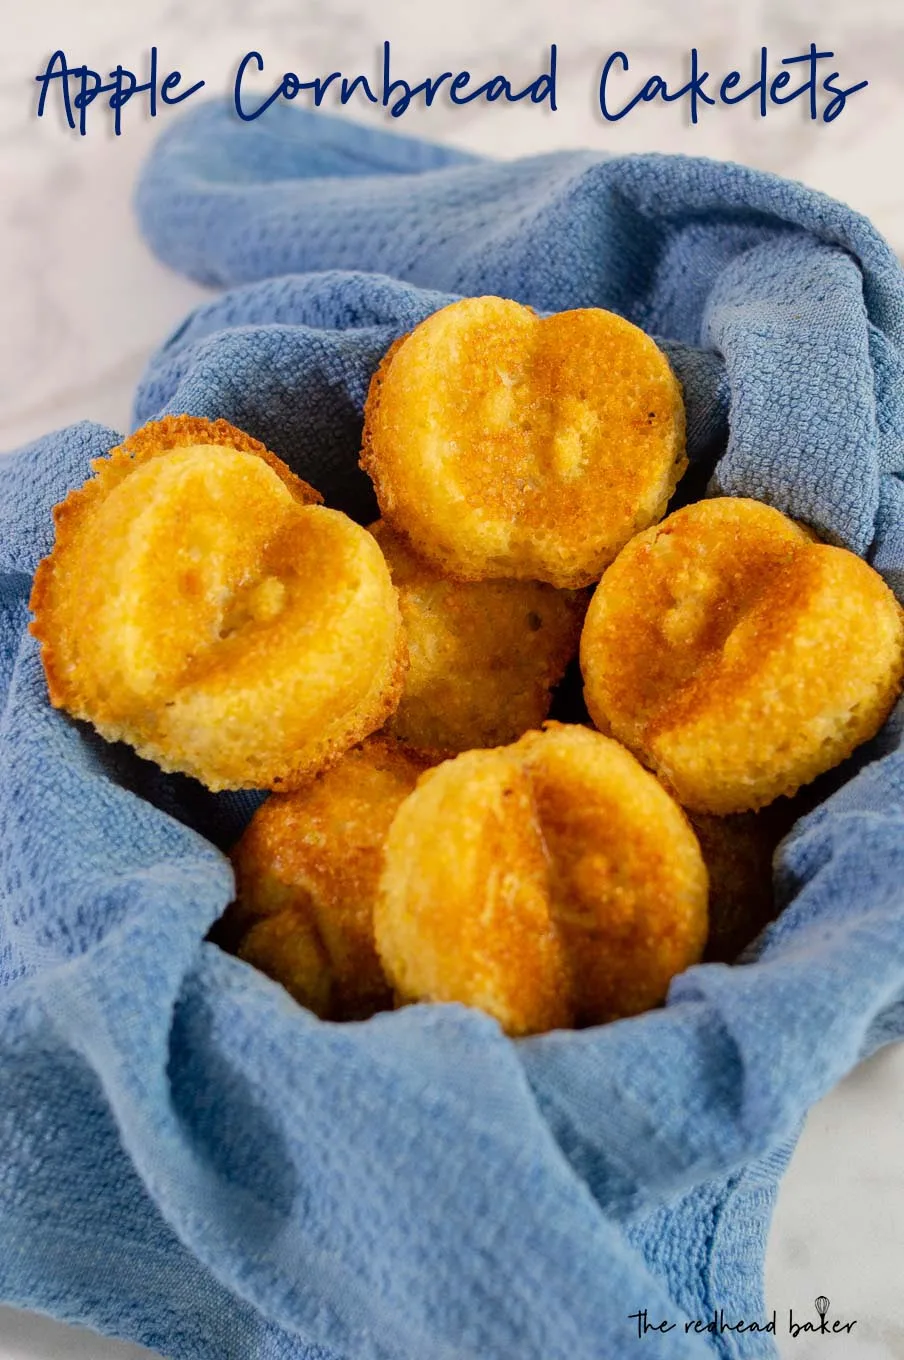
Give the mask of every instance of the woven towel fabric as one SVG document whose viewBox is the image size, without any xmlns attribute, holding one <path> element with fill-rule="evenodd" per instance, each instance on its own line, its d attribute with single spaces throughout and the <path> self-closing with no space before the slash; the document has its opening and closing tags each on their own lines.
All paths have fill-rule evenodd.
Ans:
<svg viewBox="0 0 904 1360">
<path fill-rule="evenodd" d="M 819 789 L 823 800 L 784 843 L 776 870 L 782 913 L 738 966 L 700 965 L 674 981 L 664 1009 L 599 1029 L 508 1042 L 490 1019 L 461 1007 L 416 1007 L 344 1027 L 317 1021 L 266 979 L 204 940 L 233 890 L 226 849 L 258 800 L 254 793 L 215 796 L 103 742 L 49 707 L 36 647 L 26 632 L 29 577 L 52 541 L 51 509 L 119 436 L 83 423 L 22 449 L 0 472 L 0 1297 L 141 1341 L 179 1360 L 590 1360 L 635 1355 L 753 1357 L 773 1355 L 772 1338 L 753 1332 L 696 1335 L 682 1324 L 722 1308 L 728 1321 L 766 1319 L 761 1258 L 776 1185 L 805 1111 L 866 1053 L 904 1034 L 904 714 Z M 337 505 L 364 519 L 374 508 L 356 460 L 366 384 L 390 341 L 457 294 L 496 291 L 545 309 L 607 305 L 658 335 L 685 387 L 692 466 L 683 495 L 714 489 L 762 497 L 871 559 L 901 593 L 904 572 L 904 276 L 879 234 L 851 210 L 796 185 L 738 167 L 676 157 L 558 154 L 500 165 L 286 108 L 247 126 L 214 104 L 183 118 L 158 145 L 139 185 L 139 215 L 150 245 L 176 268 L 228 289 L 192 315 L 156 355 L 136 397 L 136 423 L 166 411 L 224 417 L 265 441 Z M 633 1312 L 676 1323 L 672 1331 L 639 1342 Z"/>
</svg>

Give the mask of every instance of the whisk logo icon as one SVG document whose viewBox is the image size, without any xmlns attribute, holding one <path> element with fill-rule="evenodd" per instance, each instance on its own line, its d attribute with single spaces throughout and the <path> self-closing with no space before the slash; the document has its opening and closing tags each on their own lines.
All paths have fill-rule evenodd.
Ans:
<svg viewBox="0 0 904 1360">
<path fill-rule="evenodd" d="M 817 1324 L 810 1321 L 798 1322 L 794 1320 L 793 1309 L 789 1313 L 789 1333 L 793 1338 L 808 1333 L 833 1334 L 844 1332 L 849 1334 L 856 1324 L 856 1320 L 844 1322 L 839 1319 L 828 1320 L 830 1301 L 826 1296 L 820 1295 L 813 1301 L 819 1320 Z"/>
<path fill-rule="evenodd" d="M 710 1316 L 682 1321 L 685 1333 L 721 1335 L 725 1333 L 769 1333 L 776 1336 L 778 1329 L 778 1315 L 775 1309 L 769 1318 L 758 1320 L 733 1319 L 718 1307 Z M 810 1320 L 795 1321 L 793 1309 L 788 1313 L 788 1333 L 793 1339 L 807 1334 L 833 1335 L 840 1333 L 850 1333 L 856 1325 L 856 1320 L 829 1319 L 830 1299 L 821 1294 L 814 1301 L 818 1322 Z M 665 1334 L 678 1329 L 681 1323 L 669 1319 L 651 1320 L 647 1309 L 639 1309 L 628 1316 L 628 1320 L 637 1323 L 636 1334 L 639 1341 L 651 1334 Z"/>
</svg>

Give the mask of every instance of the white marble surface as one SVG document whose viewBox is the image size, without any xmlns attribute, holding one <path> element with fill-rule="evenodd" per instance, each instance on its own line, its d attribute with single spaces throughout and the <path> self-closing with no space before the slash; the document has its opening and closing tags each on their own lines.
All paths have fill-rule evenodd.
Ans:
<svg viewBox="0 0 904 1360">
<path fill-rule="evenodd" d="M 376 50 L 389 36 L 399 68 L 421 76 L 450 67 L 531 78 L 552 41 L 559 43 L 559 112 L 527 107 L 441 107 L 403 119 L 402 129 L 504 156 L 579 144 L 615 150 L 659 149 L 731 158 L 793 176 L 836 195 L 872 217 L 897 248 L 904 253 L 904 182 L 899 171 L 904 122 L 904 27 L 900 0 L 750 0 L 741 8 L 730 0 L 463 0 L 441 7 L 412 0 L 249 0 L 35 0 L 6 11 L 0 54 L 0 267 L 0 449 L 8 449 L 77 418 L 88 417 L 126 428 L 133 387 L 149 352 L 204 292 L 160 267 L 144 249 L 131 218 L 130 195 L 136 171 L 157 129 L 148 117 L 126 108 L 124 136 L 114 139 L 99 120 L 84 140 L 63 131 L 58 117 L 34 118 L 35 75 L 56 47 L 96 68 L 140 65 L 154 42 L 164 65 L 207 80 L 209 92 L 227 91 L 237 60 L 250 48 L 261 50 L 271 71 L 373 70 Z M 789 1306 L 801 1313 L 822 1293 L 832 1300 L 832 1315 L 858 1319 L 850 1338 L 779 1338 L 786 1360 L 817 1360 L 831 1353 L 849 1360 L 904 1360 L 904 1046 L 866 1063 L 812 1112 L 780 1194 L 767 1260 L 768 1307 L 779 1309 L 780 1332 Z M 750 108 L 707 110 L 696 128 L 678 108 L 653 105 L 609 126 L 593 110 L 599 63 L 616 47 L 628 51 L 634 71 L 679 76 L 693 44 L 713 72 L 752 66 L 762 43 L 779 57 L 799 52 L 812 40 L 834 49 L 845 84 L 866 78 L 871 82 L 832 126 L 812 125 L 796 110 L 775 111 L 761 121 Z M 128 1360 L 148 1353 L 32 1316 L 0 1308 L 0 1360 Z"/>
</svg>

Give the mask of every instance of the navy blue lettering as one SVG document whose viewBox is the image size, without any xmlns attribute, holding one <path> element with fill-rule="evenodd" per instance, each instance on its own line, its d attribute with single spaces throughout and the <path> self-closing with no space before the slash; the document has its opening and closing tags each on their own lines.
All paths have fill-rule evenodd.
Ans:
<svg viewBox="0 0 904 1360">
<path fill-rule="evenodd" d="M 607 86 L 611 70 L 617 61 L 621 63 L 623 71 L 628 71 L 630 67 L 627 55 L 621 51 L 612 52 L 604 64 L 600 79 L 599 90 L 599 105 L 602 115 L 607 121 L 616 122 L 627 116 L 642 98 L 642 92 L 638 93 L 623 107 L 617 112 L 612 112 L 608 106 L 607 99 Z"/>
<path fill-rule="evenodd" d="M 782 102 L 789 102 L 802 94 L 809 92 L 809 100 L 810 118 L 815 121 L 818 115 L 816 100 L 816 65 L 819 60 L 834 57 L 833 51 L 819 52 L 815 43 L 811 43 L 808 52 L 799 56 L 783 58 L 782 65 L 792 65 L 807 62 L 810 68 L 809 76 L 801 87 L 791 95 L 787 96 Z"/>
<path fill-rule="evenodd" d="M 73 131 L 76 125 L 72 110 L 69 92 L 68 79 L 70 74 L 64 50 L 58 50 L 52 54 L 42 75 L 38 75 L 34 79 L 42 86 L 37 108 L 37 117 L 44 117 L 46 101 L 51 82 L 58 79 L 63 100 L 65 115 L 69 126 Z"/>
<path fill-rule="evenodd" d="M 174 69 L 164 80 L 161 86 L 160 95 L 162 102 L 171 106 L 182 102 L 198 91 L 205 85 L 205 81 L 200 80 L 178 95 L 170 96 L 169 92 L 181 83 L 182 75 L 180 71 Z"/>
<path fill-rule="evenodd" d="M 242 59 L 237 69 L 234 85 L 234 104 L 237 115 L 244 121 L 252 121 L 261 116 L 279 97 L 281 90 L 281 85 L 260 105 L 252 112 L 246 112 L 242 102 L 242 84 L 246 70 L 253 61 L 258 71 L 264 71 L 264 62 L 260 53 L 256 51 L 250 51 Z"/>
<path fill-rule="evenodd" d="M 733 102 L 729 97 L 727 92 L 735 87 L 740 83 L 741 75 L 739 71 L 735 70 L 727 75 L 720 84 L 719 97 L 723 103 L 729 103 Z"/>
<path fill-rule="evenodd" d="M 720 89 L 720 95 L 724 103 L 731 105 L 743 102 L 758 91 L 760 98 L 760 116 L 765 118 L 767 111 L 767 87 L 766 82 L 768 54 L 767 49 L 763 47 L 760 54 L 760 74 L 758 79 L 737 95 L 728 95 L 726 88 L 730 77 L 726 77 Z M 731 88 L 740 83 L 740 74 L 736 72 L 731 72 Z"/>
<path fill-rule="evenodd" d="M 698 99 L 712 106 L 717 101 L 706 93 L 703 87 L 709 76 L 709 71 L 699 72 L 698 63 L 698 50 L 694 47 L 691 52 L 691 66 L 690 79 L 687 84 L 671 94 L 665 88 L 662 93 L 663 100 L 667 102 L 673 102 L 690 94 L 691 106 L 691 120 L 693 125 L 698 122 Z"/>
<path fill-rule="evenodd" d="M 372 90 L 367 78 L 362 74 L 349 81 L 343 77 L 340 95 L 340 103 L 344 106 L 349 102 L 360 86 L 365 96 L 370 102 L 375 104 L 379 102 L 378 96 Z"/>
<path fill-rule="evenodd" d="M 849 97 L 856 92 L 866 87 L 869 82 L 864 80 L 846 89 L 841 89 L 834 83 L 838 76 L 839 72 L 833 72 L 823 80 L 823 89 L 834 96 L 825 107 L 822 117 L 825 124 L 833 121 L 843 110 Z"/>
</svg>

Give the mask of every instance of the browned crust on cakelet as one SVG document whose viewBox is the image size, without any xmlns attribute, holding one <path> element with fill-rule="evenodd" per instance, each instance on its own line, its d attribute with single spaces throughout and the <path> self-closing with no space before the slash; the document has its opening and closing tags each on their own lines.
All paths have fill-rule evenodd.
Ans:
<svg viewBox="0 0 904 1360">
<path fill-rule="evenodd" d="M 686 466 L 684 409 L 681 388 L 663 351 L 637 327 L 603 309 L 578 309 L 541 319 L 530 309 L 505 298 L 467 298 L 438 311 L 392 345 L 373 376 L 365 406 L 361 465 L 373 481 L 383 518 L 443 574 L 464 581 L 495 579 L 539 580 L 564 589 L 592 584 L 632 534 L 659 520 Z"/>
<path fill-rule="evenodd" d="M 380 459 L 374 446 L 373 431 L 379 420 L 383 387 L 393 360 L 413 332 L 407 332 L 395 340 L 386 351 L 370 381 L 363 411 L 362 446 L 358 465 L 371 479 L 380 508 L 382 519 L 374 523 L 385 523 L 407 544 L 411 551 L 415 550 L 410 538 L 403 527 L 387 513 L 386 507 L 392 504 L 391 488 L 383 486 L 380 474 Z"/>
<path fill-rule="evenodd" d="M 220 418 L 215 420 L 183 414 L 167 416 L 147 423 L 124 440 L 122 444 L 113 448 L 107 458 L 95 460 L 91 466 L 100 473 L 107 466 L 115 466 L 123 455 L 134 464 L 175 448 L 196 445 L 216 445 L 254 454 L 261 458 L 272 468 L 301 504 L 323 504 L 323 497 L 316 489 L 292 472 L 285 462 L 267 448 L 265 444 Z"/>
<path fill-rule="evenodd" d="M 660 1004 L 674 975 L 700 959 L 707 932 L 707 874 L 697 841 L 684 813 L 653 776 L 616 742 L 582 726 L 548 723 L 508 747 L 467 752 L 426 772 L 398 809 L 388 834 L 374 920 L 377 951 L 401 1001 L 459 1002 L 485 1009 L 512 1036 L 609 1021 Z"/>
<path fill-rule="evenodd" d="M 321 497 L 261 444 L 227 423 L 181 416 L 148 425 L 92 465 L 96 474 L 57 508 L 55 548 L 37 569 L 31 602 L 52 704 L 92 723 L 107 740 L 124 740 L 164 769 L 194 775 L 212 789 L 248 787 L 292 789 L 382 725 L 394 710 L 403 687 L 407 656 L 397 598 L 385 561 L 368 533 L 339 512 L 322 507 Z"/>
<path fill-rule="evenodd" d="M 92 460 L 90 465 L 96 476 L 70 491 L 65 500 L 54 507 L 55 543 L 51 553 L 38 563 L 28 606 L 35 617 L 29 629 L 41 644 L 41 654 L 51 702 L 56 707 L 66 707 L 66 686 L 54 644 L 51 603 L 54 562 L 73 540 L 84 517 L 138 466 L 175 448 L 197 445 L 217 445 L 253 454 L 261 458 L 280 478 L 300 504 L 323 504 L 323 498 L 317 490 L 297 476 L 261 442 L 222 419 L 213 420 L 181 414 L 169 416 L 147 423 L 109 451 L 108 455 Z"/>
<path fill-rule="evenodd" d="M 629 543 L 605 574 L 589 607 L 580 646 L 587 706 L 597 726 L 621 740 L 657 774 L 683 805 L 694 811 L 722 815 L 755 810 L 797 790 L 842 761 L 879 730 L 900 694 L 904 669 L 904 613 L 878 572 L 851 552 L 815 541 L 812 534 L 767 505 L 740 498 L 715 498 L 687 506 Z"/>
<path fill-rule="evenodd" d="M 236 875 L 236 899 L 224 920 L 224 933 L 237 954 L 282 984 L 298 1001 L 326 1020 L 356 1020 L 391 1006 L 393 997 L 374 944 L 373 913 L 386 835 L 396 811 L 429 764 L 428 758 L 407 750 L 392 740 L 378 735 L 346 752 L 332 767 L 291 794 L 275 794 L 257 811 L 231 855 Z"/>
<path fill-rule="evenodd" d="M 409 667 L 400 704 L 389 721 L 389 732 L 413 748 L 451 755 L 468 749 L 505 745 L 542 722 L 549 712 L 553 691 L 576 653 L 589 595 L 587 591 L 562 591 L 542 582 L 501 580 L 467 583 L 451 580 L 414 552 L 406 539 L 382 520 L 369 527 L 387 561 L 399 598 L 409 651 Z"/>
</svg>

